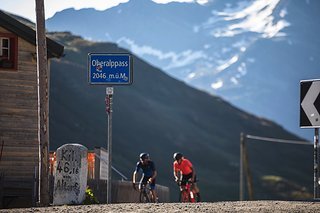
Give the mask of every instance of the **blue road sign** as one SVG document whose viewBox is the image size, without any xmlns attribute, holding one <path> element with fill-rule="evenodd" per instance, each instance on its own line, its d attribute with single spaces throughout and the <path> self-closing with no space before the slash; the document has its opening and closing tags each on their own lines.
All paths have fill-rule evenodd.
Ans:
<svg viewBox="0 0 320 213">
<path fill-rule="evenodd" d="M 88 80 L 90 84 L 96 84 L 119 85 L 124 85 L 131 84 L 133 79 L 133 69 L 132 56 L 129 54 L 124 54 L 96 53 L 88 53 Z"/>
</svg>

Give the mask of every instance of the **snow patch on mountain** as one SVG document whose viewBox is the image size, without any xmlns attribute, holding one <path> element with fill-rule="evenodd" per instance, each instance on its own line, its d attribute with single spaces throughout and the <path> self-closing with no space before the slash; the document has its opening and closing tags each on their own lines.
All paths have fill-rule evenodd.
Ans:
<svg viewBox="0 0 320 213">
<path fill-rule="evenodd" d="M 211 34 L 215 37 L 231 37 L 243 33 L 248 32 L 252 32 L 260 34 L 262 38 L 270 38 L 277 37 L 286 36 L 286 34 L 280 31 L 286 27 L 290 26 L 290 23 L 284 19 L 288 12 L 284 9 L 280 10 L 279 14 L 275 14 L 276 8 L 280 1 L 281 0 L 266 0 L 264 1 L 240 2 L 236 8 L 232 8 L 228 7 L 223 11 L 213 11 L 213 17 L 209 18 L 207 22 L 203 24 L 203 28 L 213 28 Z M 221 28 L 216 28 L 216 23 L 221 21 L 228 22 L 230 23 Z M 275 15 L 277 15 L 281 18 L 277 21 Z"/>
<path fill-rule="evenodd" d="M 166 60 L 168 61 L 167 65 L 162 69 L 167 70 L 168 70 L 181 67 L 188 66 L 194 63 L 198 60 L 202 59 L 206 59 L 210 58 L 205 54 L 205 52 L 200 50 L 196 51 L 195 51 L 188 49 L 179 53 L 177 53 L 173 51 L 168 52 L 164 52 L 158 49 L 145 45 L 138 45 L 134 40 L 124 37 L 123 37 L 119 39 L 118 38 L 117 43 L 122 45 L 129 46 L 130 50 L 136 54 L 143 57 L 147 55 L 152 56 L 156 58 L 161 61 Z"/>
</svg>

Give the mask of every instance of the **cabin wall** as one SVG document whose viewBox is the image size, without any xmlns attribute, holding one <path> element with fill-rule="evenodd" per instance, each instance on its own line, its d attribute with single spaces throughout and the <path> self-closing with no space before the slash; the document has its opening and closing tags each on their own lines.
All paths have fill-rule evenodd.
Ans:
<svg viewBox="0 0 320 213">
<path fill-rule="evenodd" d="M 0 150 L 1 154 L 0 165 L 0 172 L 4 181 L 4 187 L 8 188 L 3 190 L 4 196 L 13 192 L 13 188 L 21 188 L 20 192 L 26 189 L 26 193 L 30 194 L 34 186 L 34 177 L 36 168 L 38 165 L 38 157 L 39 153 L 38 148 L 38 103 L 37 80 L 36 47 L 24 40 L 18 37 L 18 63 L 17 70 L 8 70 L 0 69 Z M 4 29 L 0 27 L 0 32 L 11 33 Z"/>
</svg>

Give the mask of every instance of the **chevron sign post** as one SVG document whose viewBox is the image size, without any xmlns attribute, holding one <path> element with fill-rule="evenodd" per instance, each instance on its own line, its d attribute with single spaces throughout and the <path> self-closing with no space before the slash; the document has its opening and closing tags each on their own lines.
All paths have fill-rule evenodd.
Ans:
<svg viewBox="0 0 320 213">
<path fill-rule="evenodd" d="M 314 145 L 314 199 L 320 199 L 319 195 L 320 191 L 319 186 L 320 186 L 319 169 L 319 138 L 320 116 L 320 79 L 316 80 L 308 80 L 300 81 L 300 128 L 315 128 Z"/>
</svg>

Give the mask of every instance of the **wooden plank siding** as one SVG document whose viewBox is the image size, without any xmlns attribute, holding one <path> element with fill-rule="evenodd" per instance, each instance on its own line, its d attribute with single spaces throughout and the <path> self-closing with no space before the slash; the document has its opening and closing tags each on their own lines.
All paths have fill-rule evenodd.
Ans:
<svg viewBox="0 0 320 213">
<path fill-rule="evenodd" d="M 18 66 L 17 70 L 0 70 L 0 150 L 3 141 L 4 143 L 0 164 L 0 171 L 4 176 L 4 186 L 7 186 L 4 193 L 15 193 L 20 192 L 26 196 L 31 197 L 34 184 L 35 167 L 38 167 L 39 159 L 39 147 L 37 128 L 38 130 L 38 103 L 37 80 L 37 66 L 35 57 L 36 49 L 35 45 L 31 44 L 18 36 Z M 4 29 L 0 27 L 0 32 L 11 33 Z"/>
<path fill-rule="evenodd" d="M 2 150 L 0 161 L 0 206 L 5 203 L 5 199 L 9 199 L 11 204 L 11 198 L 24 197 L 29 203 L 12 204 L 12 207 L 25 207 L 31 205 L 31 197 L 36 197 L 36 179 L 39 179 L 39 175 L 35 178 L 35 174 L 40 172 L 36 169 L 39 165 L 38 109 L 39 107 L 37 67 L 36 42 L 36 31 L 17 19 L 9 13 L 5 12 L 0 9 L 0 36 L 10 38 L 9 43 L 10 56 L 9 60 L 4 60 L 2 55 L 0 70 L 0 151 Z M 58 58 L 63 57 L 64 47 L 56 42 L 47 37 L 46 39 L 48 62 L 48 74 L 50 65 L 49 58 Z M 41 85 L 49 82 L 40 82 Z"/>
</svg>

